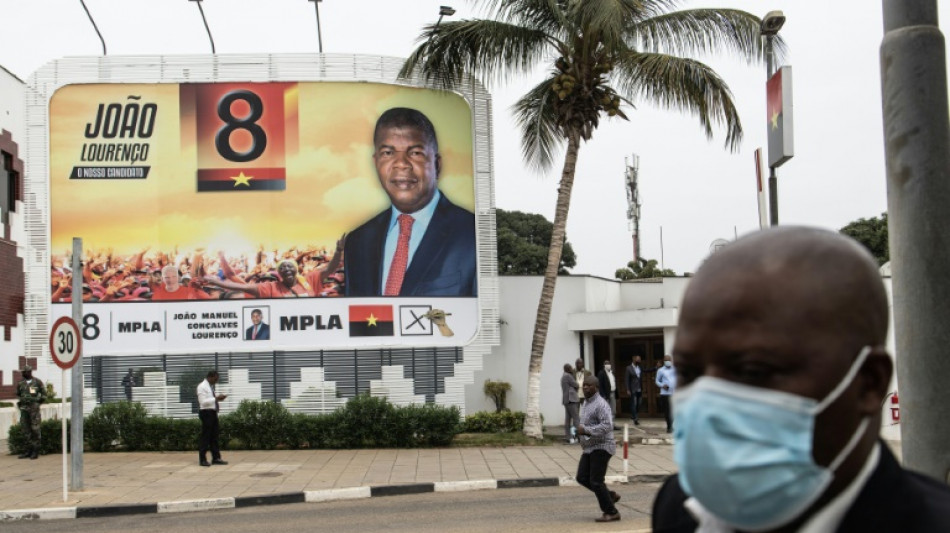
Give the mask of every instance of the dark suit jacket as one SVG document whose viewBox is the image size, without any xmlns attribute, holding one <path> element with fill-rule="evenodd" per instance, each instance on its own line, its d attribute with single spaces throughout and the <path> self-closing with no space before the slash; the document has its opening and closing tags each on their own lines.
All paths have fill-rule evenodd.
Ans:
<svg viewBox="0 0 950 533">
<path fill-rule="evenodd" d="M 254 340 L 269 340 L 269 325 L 262 322 L 256 338 Z M 254 327 L 253 325 L 246 330 L 245 340 L 252 340 L 252 335 L 252 332 Z"/>
<path fill-rule="evenodd" d="M 472 213 L 451 203 L 443 193 L 440 198 L 426 231 L 409 264 L 400 292 L 400 296 L 477 296 L 476 277 L 477 260 L 475 238 L 475 219 Z M 384 247 L 392 210 L 387 209 L 359 227 L 346 237 L 344 253 L 345 289 L 346 296 L 382 296 L 385 283 L 382 279 Z"/>
<path fill-rule="evenodd" d="M 565 372 L 562 376 L 561 380 L 562 396 L 562 405 L 566 405 L 569 403 L 579 403 L 578 388 L 577 382 L 573 375 Z"/>
<path fill-rule="evenodd" d="M 885 444 L 881 441 L 881 457 L 878 465 L 837 529 L 839 533 L 863 532 L 886 533 L 911 533 L 950 532 L 950 487 L 933 479 L 901 468 Z M 654 501 L 652 523 L 654 533 L 692 533 L 698 525 L 682 504 L 687 498 L 674 475 L 667 479 Z"/>
<path fill-rule="evenodd" d="M 613 391 L 610 386 L 610 382 L 605 369 L 603 367 L 598 373 L 597 377 L 599 384 L 599 392 L 602 397 L 608 400 L 610 399 L 610 396 Z"/>
</svg>

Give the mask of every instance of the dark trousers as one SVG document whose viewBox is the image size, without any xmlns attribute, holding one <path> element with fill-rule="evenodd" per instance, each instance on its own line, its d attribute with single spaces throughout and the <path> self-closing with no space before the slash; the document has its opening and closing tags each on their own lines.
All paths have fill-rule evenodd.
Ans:
<svg viewBox="0 0 950 533">
<path fill-rule="evenodd" d="M 659 407 L 664 413 L 667 426 L 667 432 L 672 432 L 673 422 L 673 417 L 670 404 L 670 395 L 659 395 Z"/>
<path fill-rule="evenodd" d="M 636 392 L 631 394 L 630 403 L 631 401 L 631 416 L 634 421 L 638 421 L 639 412 L 642 401 L 642 391 L 640 392 Z"/>
<path fill-rule="evenodd" d="M 580 424 L 578 412 L 578 402 L 570 402 L 564 406 L 565 410 L 565 439 L 571 439 L 571 428 L 579 425 Z"/>
<path fill-rule="evenodd" d="M 605 477 L 609 461 L 612 456 L 609 452 L 602 450 L 594 450 L 589 453 L 582 454 L 578 467 L 576 479 L 579 484 L 594 492 L 597 498 L 600 508 L 603 513 L 612 515 L 618 512 L 613 503 L 610 493 L 605 484 Z"/>
<path fill-rule="evenodd" d="M 199 416 L 201 423 L 201 432 L 199 444 L 199 454 L 200 460 L 205 461 L 207 451 L 210 449 L 213 460 L 221 458 L 218 441 L 219 425 L 218 414 L 215 410 L 207 409 L 199 410 Z"/>
</svg>

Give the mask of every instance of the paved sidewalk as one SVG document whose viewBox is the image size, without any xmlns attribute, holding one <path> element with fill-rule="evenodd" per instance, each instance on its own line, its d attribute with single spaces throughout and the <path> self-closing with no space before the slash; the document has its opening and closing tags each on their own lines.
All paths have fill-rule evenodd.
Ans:
<svg viewBox="0 0 950 533">
<path fill-rule="evenodd" d="M 223 451 L 227 466 L 200 467 L 197 463 L 197 452 L 88 453 L 84 454 L 84 491 L 70 492 L 67 503 L 62 499 L 62 455 L 43 456 L 36 460 L 20 459 L 0 449 L 0 511 L 65 507 L 96 507 L 223 498 L 238 498 L 357 487 L 377 487 L 418 483 L 471 481 L 478 480 L 523 480 L 530 486 L 530 480 L 561 478 L 564 485 L 574 475 L 581 450 L 577 445 L 558 444 L 549 446 L 418 449 L 322 450 Z M 639 479 L 655 480 L 674 471 L 671 445 L 630 444 L 628 476 L 645 476 Z M 657 436 L 650 420 L 643 426 L 631 426 L 630 438 Z M 623 476 L 622 446 L 618 446 L 617 457 L 611 461 L 608 476 Z M 551 427 L 549 433 L 560 434 L 561 428 Z"/>
</svg>

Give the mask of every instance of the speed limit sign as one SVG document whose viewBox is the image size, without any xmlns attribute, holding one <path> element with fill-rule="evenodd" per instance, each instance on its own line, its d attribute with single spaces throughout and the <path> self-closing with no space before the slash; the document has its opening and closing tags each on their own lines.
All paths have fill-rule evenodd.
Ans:
<svg viewBox="0 0 950 533">
<path fill-rule="evenodd" d="M 76 323 L 72 318 L 64 316 L 58 319 L 54 324 L 51 330 L 49 342 L 51 355 L 56 365 L 65 370 L 71 368 L 79 359 L 81 352 L 81 337 L 79 329 Z"/>
</svg>

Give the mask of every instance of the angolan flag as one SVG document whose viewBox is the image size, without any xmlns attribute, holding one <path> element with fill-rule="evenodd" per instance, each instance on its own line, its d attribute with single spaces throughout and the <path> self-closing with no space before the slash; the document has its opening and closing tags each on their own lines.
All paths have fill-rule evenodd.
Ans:
<svg viewBox="0 0 950 533">
<path fill-rule="evenodd" d="M 217 191 L 259 191 L 264 190 L 281 191 L 286 189 L 286 173 L 284 168 L 251 168 L 243 169 L 213 168 L 211 169 L 201 169 L 197 171 L 198 184 L 197 188 L 198 192 Z"/>
<path fill-rule="evenodd" d="M 792 107 L 792 85 L 791 80 L 792 74 L 791 67 L 783 66 L 774 73 L 767 83 L 767 101 L 768 167 L 778 167 L 793 156 Z"/>
<path fill-rule="evenodd" d="M 391 305 L 351 305 L 349 308 L 349 331 L 351 337 L 380 336 L 394 336 L 393 309 Z"/>
</svg>

